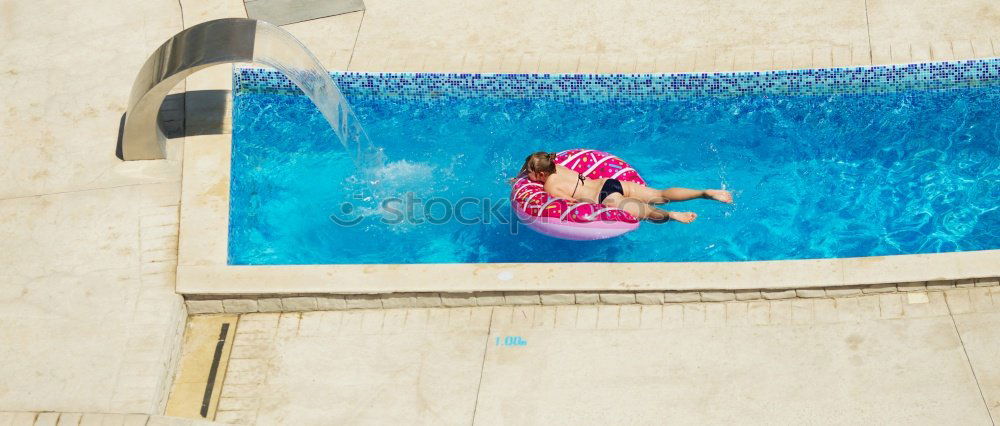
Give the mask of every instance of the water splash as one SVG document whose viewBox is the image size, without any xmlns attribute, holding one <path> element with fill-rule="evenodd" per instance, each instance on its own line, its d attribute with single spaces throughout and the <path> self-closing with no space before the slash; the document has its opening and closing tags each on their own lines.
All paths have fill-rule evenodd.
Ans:
<svg viewBox="0 0 1000 426">
<path fill-rule="evenodd" d="M 355 197 L 358 204 L 357 214 L 362 217 L 370 219 L 384 219 L 392 223 L 388 230 L 395 234 L 411 232 L 419 223 L 410 220 L 398 221 L 401 215 L 416 219 L 424 216 L 423 205 L 429 198 L 434 197 L 437 190 L 435 176 L 440 174 L 439 168 L 424 162 L 413 162 L 405 160 L 400 160 L 387 163 L 377 170 L 372 170 L 361 176 L 354 176 L 348 179 L 349 191 L 360 195 Z M 377 228 L 385 225 L 372 224 L 368 225 Z"/>
<path fill-rule="evenodd" d="M 376 194 L 383 194 L 383 198 L 387 196 L 396 196 L 407 192 L 411 192 L 420 195 L 429 195 L 433 189 L 433 184 L 435 172 L 435 167 L 426 163 L 401 160 L 387 163 L 379 169 L 372 171 L 370 175 L 373 180 L 371 184 L 375 185 Z"/>
</svg>

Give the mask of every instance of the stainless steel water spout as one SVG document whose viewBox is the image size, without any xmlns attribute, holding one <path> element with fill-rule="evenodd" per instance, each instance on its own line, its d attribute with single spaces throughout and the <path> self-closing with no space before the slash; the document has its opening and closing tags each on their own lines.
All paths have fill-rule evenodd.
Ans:
<svg viewBox="0 0 1000 426">
<path fill-rule="evenodd" d="M 209 66 L 222 63 L 253 62 L 253 55 L 257 21 L 239 18 L 215 20 L 196 25 L 180 32 L 165 42 L 149 57 L 140 70 L 133 84 L 125 120 L 122 141 L 122 160 L 145 160 L 165 158 L 165 136 L 157 121 L 160 106 L 170 90 L 190 74 Z"/>
<path fill-rule="evenodd" d="M 380 152 L 371 142 L 351 108 L 330 75 L 312 53 L 290 33 L 267 22 L 241 18 L 228 18 L 205 22 L 182 31 L 161 45 L 143 65 L 133 85 L 125 118 L 121 147 L 122 160 L 145 160 L 165 158 L 165 136 L 158 124 L 157 116 L 161 105 L 169 91 L 185 77 L 208 66 L 224 63 L 251 62 L 273 67 L 282 73 L 308 96 L 326 118 L 339 141 L 359 166 L 378 166 L 381 159 Z"/>
</svg>

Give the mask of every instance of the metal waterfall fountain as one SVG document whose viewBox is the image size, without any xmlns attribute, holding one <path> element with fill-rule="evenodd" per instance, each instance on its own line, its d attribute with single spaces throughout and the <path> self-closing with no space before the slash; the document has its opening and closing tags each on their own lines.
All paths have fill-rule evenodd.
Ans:
<svg viewBox="0 0 1000 426">
<path fill-rule="evenodd" d="M 306 47 L 287 31 L 263 21 L 239 18 L 229 18 L 205 22 L 182 31 L 163 43 L 147 60 L 141 69 L 133 85 L 123 131 L 121 154 L 123 160 L 165 159 L 165 136 L 158 123 L 157 117 L 161 104 L 170 90 L 190 74 L 209 66 L 224 63 L 250 62 L 272 67 L 280 71 L 312 100 L 327 120 L 336 135 L 359 169 L 367 171 L 380 169 L 383 161 L 381 151 L 373 145 L 338 87 L 318 60 Z"/>
</svg>

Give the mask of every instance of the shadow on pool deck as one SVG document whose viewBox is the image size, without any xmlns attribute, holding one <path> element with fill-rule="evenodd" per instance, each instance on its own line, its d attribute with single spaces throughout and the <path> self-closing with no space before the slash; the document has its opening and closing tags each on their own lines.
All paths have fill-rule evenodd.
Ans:
<svg viewBox="0 0 1000 426">
<path fill-rule="evenodd" d="M 169 139 L 187 136 L 214 135 L 231 133 L 231 113 L 230 90 L 198 90 L 172 94 L 167 96 L 161 106 L 158 115 L 158 123 L 164 134 Z M 122 146 L 126 114 L 123 113 L 120 119 L 115 154 L 119 159 L 123 159 Z"/>
</svg>

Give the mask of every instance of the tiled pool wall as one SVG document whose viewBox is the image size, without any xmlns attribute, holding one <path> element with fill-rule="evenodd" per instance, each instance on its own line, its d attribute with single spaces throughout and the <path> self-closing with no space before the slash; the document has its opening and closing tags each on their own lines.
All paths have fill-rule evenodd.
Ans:
<svg viewBox="0 0 1000 426">
<path fill-rule="evenodd" d="M 521 291 L 450 293 L 445 292 L 352 294 L 258 294 L 232 295 L 187 295 L 186 302 L 190 314 L 238 314 L 258 312 L 292 312 L 364 309 L 437 308 L 476 307 L 510 305 L 668 305 L 688 303 L 760 302 L 811 303 L 809 299 L 824 299 L 832 303 L 831 298 L 864 300 L 877 311 L 886 298 L 907 296 L 908 300 L 917 299 L 914 303 L 923 303 L 919 299 L 948 298 L 950 303 L 966 307 L 962 313 L 975 311 L 975 300 L 995 300 L 990 305 L 1000 303 L 1000 278 L 945 280 L 833 287 L 689 291 L 575 291 L 555 292 L 537 291 L 531 292 Z"/>
<path fill-rule="evenodd" d="M 874 94 L 911 90 L 936 90 L 979 86 L 1000 82 L 1000 59 L 988 59 L 878 66 L 748 72 L 659 74 L 612 74 L 392 73 L 333 72 L 331 75 L 345 95 L 352 97 L 376 97 L 397 96 L 411 98 L 449 98 L 489 97 L 546 99 L 574 99 L 582 101 L 602 101 L 618 99 L 671 99 L 701 96 Z M 276 70 L 253 67 L 238 67 L 234 73 L 234 93 L 302 94 L 291 81 Z"/>
</svg>

